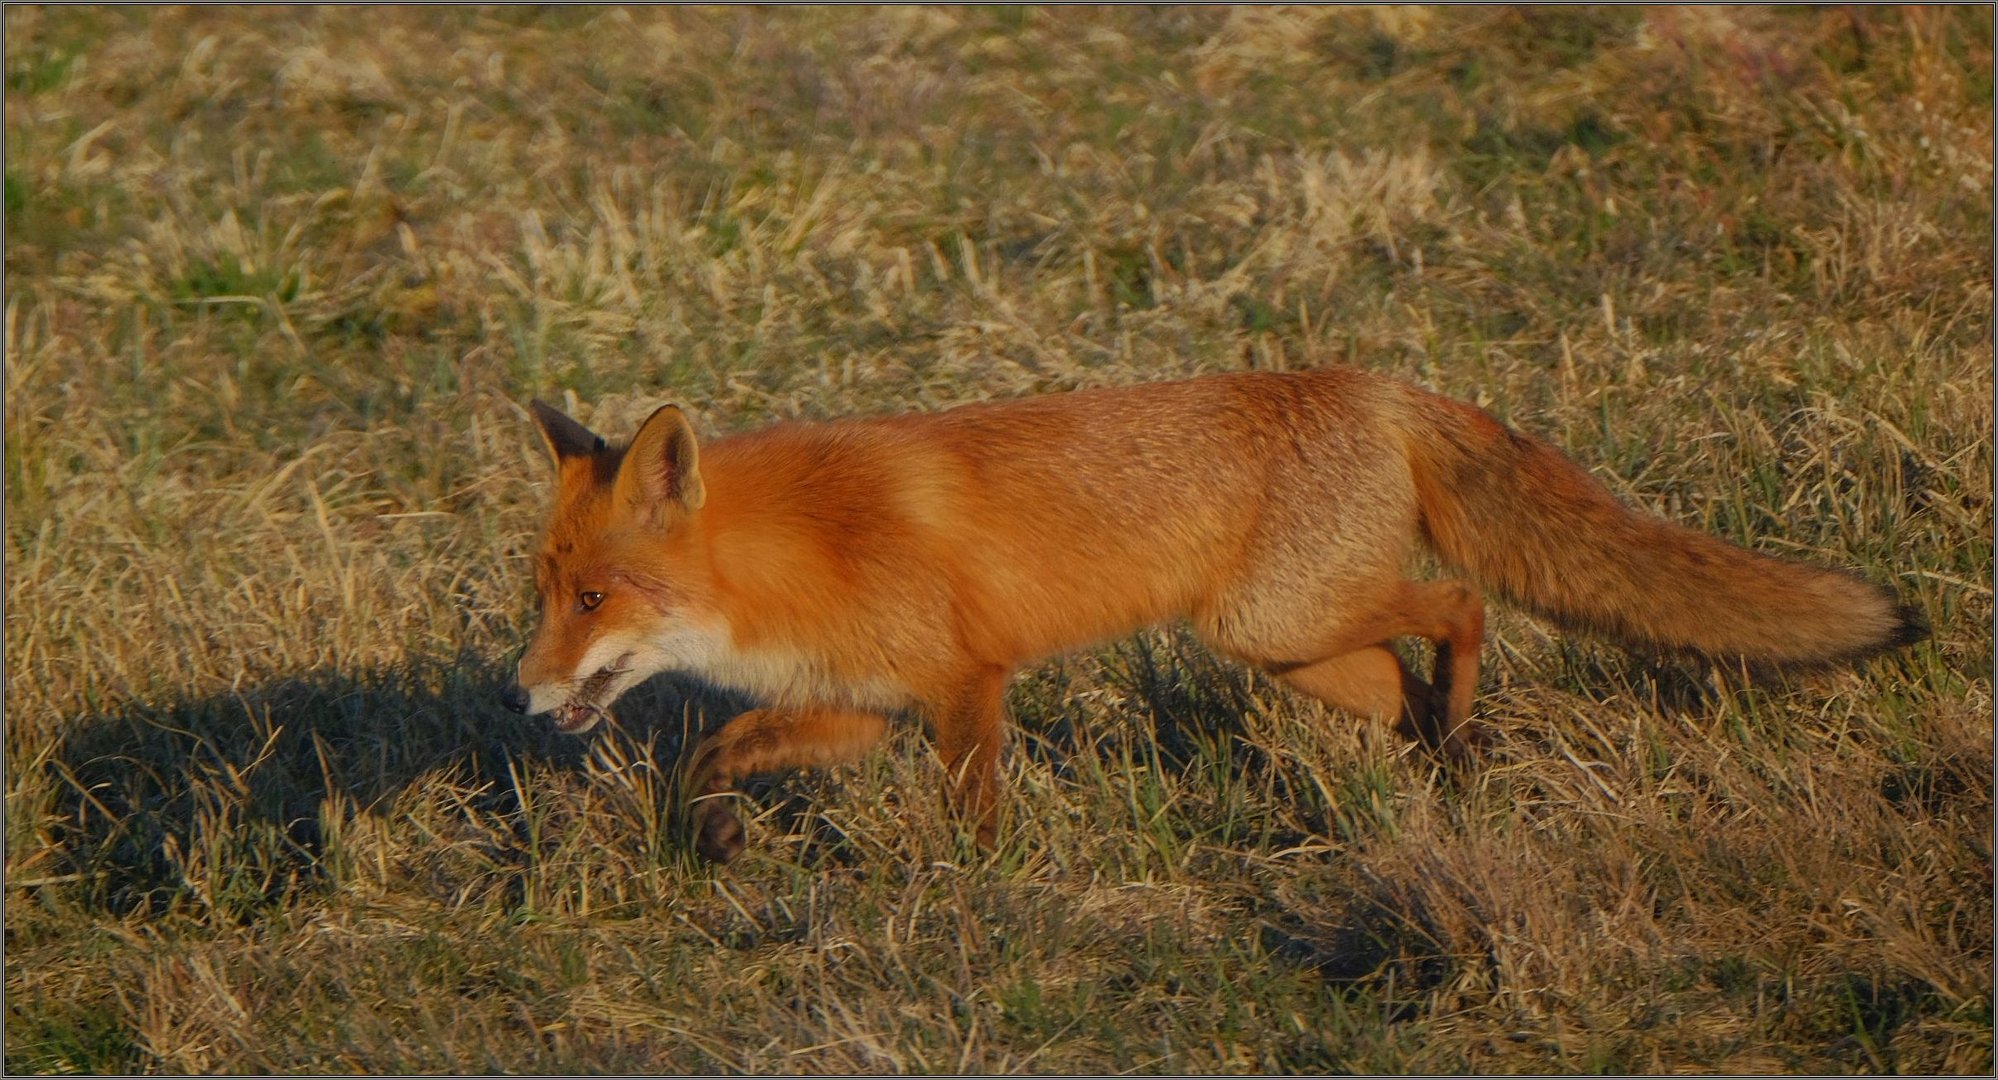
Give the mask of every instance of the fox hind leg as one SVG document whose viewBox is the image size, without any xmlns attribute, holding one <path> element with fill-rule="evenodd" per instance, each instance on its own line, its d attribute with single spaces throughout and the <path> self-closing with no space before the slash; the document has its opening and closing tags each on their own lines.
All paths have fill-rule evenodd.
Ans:
<svg viewBox="0 0 1998 1080">
<path fill-rule="evenodd" d="M 1439 747 L 1437 695 L 1434 687 L 1413 673 L 1395 652 L 1384 645 L 1373 645 L 1300 665 L 1266 665 L 1278 678 L 1293 688 L 1330 706 L 1395 724 L 1398 731 L 1408 739 Z"/>
<path fill-rule="evenodd" d="M 1471 718 L 1478 677 L 1485 616 L 1482 598 L 1468 585 L 1450 582 L 1462 594 L 1445 600 L 1442 636 L 1436 638 L 1432 682 L 1439 711 L 1439 729 L 1424 735 L 1426 740 L 1458 759 L 1469 755 L 1485 742 L 1485 730 Z"/>
<path fill-rule="evenodd" d="M 1314 635 L 1310 642 L 1256 643 L 1252 649 L 1235 642 L 1220 643 L 1225 650 L 1266 669 L 1293 687 L 1331 705 L 1396 723 L 1400 732 L 1457 762 L 1470 758 L 1483 737 L 1471 718 L 1484 624 L 1483 599 L 1474 587 L 1459 580 L 1424 582 L 1399 581 L 1359 617 L 1341 619 L 1336 629 Z M 1386 643 L 1402 636 L 1422 637 L 1437 645 L 1431 682 L 1414 675 Z"/>
<path fill-rule="evenodd" d="M 745 843 L 742 824 L 721 796 L 749 776 L 791 767 L 828 766 L 855 759 L 880 742 L 888 728 L 887 718 L 870 712 L 826 709 L 755 709 L 734 717 L 702 741 L 690 762 L 685 789 L 691 800 L 691 816 L 697 852 L 715 863 L 727 863 L 740 853 Z"/>
</svg>

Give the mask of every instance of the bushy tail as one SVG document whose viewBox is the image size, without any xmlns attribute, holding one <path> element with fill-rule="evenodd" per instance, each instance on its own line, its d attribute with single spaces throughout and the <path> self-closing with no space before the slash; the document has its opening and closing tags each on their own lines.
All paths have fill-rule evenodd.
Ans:
<svg viewBox="0 0 1998 1080">
<path fill-rule="evenodd" d="M 1567 627 L 1632 642 L 1788 665 L 1818 665 L 1850 660 L 1923 639 L 1929 630 L 1918 612 L 1900 602 L 1893 591 L 1839 572 L 1756 554 L 1709 535 L 1630 509 L 1556 448 L 1513 431 L 1480 409 L 1418 391 L 1419 431 L 1411 446 L 1422 521 L 1431 545 L 1441 558 L 1483 585 Z"/>
</svg>

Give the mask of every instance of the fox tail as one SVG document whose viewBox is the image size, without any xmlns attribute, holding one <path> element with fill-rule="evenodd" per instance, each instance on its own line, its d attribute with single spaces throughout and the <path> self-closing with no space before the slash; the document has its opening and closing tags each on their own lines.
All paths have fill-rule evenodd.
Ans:
<svg viewBox="0 0 1998 1080">
<path fill-rule="evenodd" d="M 1854 660 L 1925 638 L 1929 629 L 1918 610 L 1902 603 L 1894 592 L 1845 573 L 1754 553 L 1713 536 L 1625 507 L 1605 487 L 1551 445 L 1510 429 L 1480 408 L 1421 392 L 1414 407 L 1420 419 L 1410 449 L 1425 539 L 1441 559 L 1495 592 L 1566 627 L 1633 643 L 1788 666 L 1819 666 Z"/>
</svg>

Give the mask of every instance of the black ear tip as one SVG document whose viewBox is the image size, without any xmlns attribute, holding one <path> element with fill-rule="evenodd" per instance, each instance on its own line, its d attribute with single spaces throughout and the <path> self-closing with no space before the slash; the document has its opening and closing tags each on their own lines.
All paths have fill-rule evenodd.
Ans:
<svg viewBox="0 0 1998 1080">
<path fill-rule="evenodd" d="M 606 449 L 605 441 L 559 409 L 538 398 L 530 400 L 529 411 L 546 438 L 555 456 L 559 459 L 593 455 Z"/>
</svg>

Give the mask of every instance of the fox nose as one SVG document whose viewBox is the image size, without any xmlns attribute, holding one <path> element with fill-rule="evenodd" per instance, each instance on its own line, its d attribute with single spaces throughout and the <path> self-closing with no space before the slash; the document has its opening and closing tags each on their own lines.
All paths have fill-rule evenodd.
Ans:
<svg viewBox="0 0 1998 1080">
<path fill-rule="evenodd" d="M 527 712 L 530 699 L 527 691 L 517 683 L 511 683 L 502 689 L 500 696 L 502 704 L 508 709 L 516 713 L 523 714 Z"/>
</svg>

